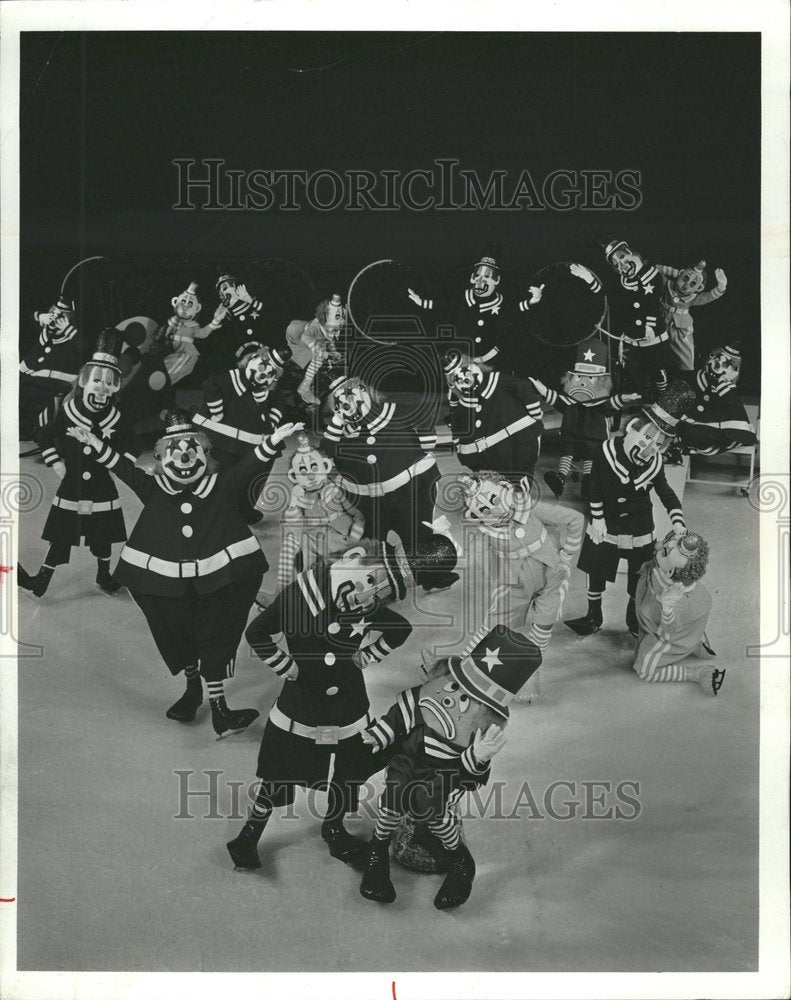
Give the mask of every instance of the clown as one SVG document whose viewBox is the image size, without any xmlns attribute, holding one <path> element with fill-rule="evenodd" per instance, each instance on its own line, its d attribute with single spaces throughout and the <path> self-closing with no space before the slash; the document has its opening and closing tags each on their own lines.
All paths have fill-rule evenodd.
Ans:
<svg viewBox="0 0 791 1000">
<path fill-rule="evenodd" d="M 322 300 L 317 306 L 315 318 L 309 322 L 295 320 L 290 323 L 286 332 L 286 340 L 292 351 L 292 361 L 302 374 L 296 392 L 303 401 L 312 406 L 320 404 L 320 400 L 315 391 L 315 378 L 324 366 L 337 366 L 342 363 L 344 355 L 342 340 L 346 324 L 346 311 L 340 296 L 337 292 L 329 299 Z"/>
<path fill-rule="evenodd" d="M 220 302 L 213 320 L 224 327 L 222 336 L 213 342 L 213 358 L 220 366 L 227 367 L 240 357 L 246 346 L 252 343 L 270 344 L 265 329 L 265 314 L 263 302 L 251 295 L 244 283 L 240 283 L 234 275 L 226 273 L 217 278 L 216 287 Z"/>
<path fill-rule="evenodd" d="M 672 383 L 656 403 L 649 404 L 628 421 L 623 435 L 604 442 L 594 456 L 590 477 L 589 498 L 591 519 L 578 563 L 579 568 L 588 574 L 588 613 L 584 616 L 565 623 L 579 635 L 586 636 L 598 631 L 602 625 L 602 596 L 607 583 L 615 580 L 619 561 L 623 558 L 628 563 L 626 621 L 628 630 L 635 635 L 637 631 L 635 595 L 639 571 L 644 562 L 652 557 L 654 550 L 654 527 L 651 492 L 655 491 L 669 515 L 676 535 L 686 531 L 681 503 L 665 479 L 662 455 L 670 446 L 682 415 L 690 404 L 692 393 L 686 384 L 680 381 Z"/>
<path fill-rule="evenodd" d="M 496 470 L 515 483 L 529 482 L 532 478 L 540 448 L 540 440 L 543 429 L 541 404 L 530 382 L 491 370 L 455 350 L 446 353 L 444 369 L 449 389 L 448 397 L 451 409 L 451 428 L 460 462 L 473 471 L 484 468 Z"/>
<path fill-rule="evenodd" d="M 47 312 L 35 312 L 34 318 L 38 331 L 36 344 L 26 353 L 19 366 L 20 375 L 19 390 L 19 431 L 21 440 L 33 440 L 40 429 L 53 419 L 64 396 L 69 392 L 80 369 L 81 352 L 79 336 L 75 321 L 74 304 L 60 296 Z"/>
<path fill-rule="evenodd" d="M 140 451 L 134 437 L 125 431 L 114 401 L 121 384 L 120 356 L 123 336 L 115 329 L 101 334 L 91 360 L 80 369 L 77 381 L 54 420 L 42 427 L 37 437 L 44 461 L 61 479 L 41 536 L 51 544 L 42 566 L 36 575 L 31 577 L 19 566 L 19 585 L 39 598 L 45 594 L 56 566 L 70 563 L 71 547 L 84 543 L 97 559 L 96 585 L 107 595 L 114 595 L 121 587 L 111 576 L 109 568 L 112 543 L 126 541 L 124 520 L 118 493 L 107 470 L 98 464 L 90 448 L 83 448 L 69 434 L 71 428 L 83 428 L 105 441 L 111 440 L 120 451 Z"/>
<path fill-rule="evenodd" d="M 613 238 L 603 245 L 605 258 L 620 279 L 607 291 L 610 310 L 610 332 L 621 340 L 621 347 L 626 351 L 623 374 L 623 390 L 638 393 L 647 398 L 656 398 L 656 394 L 665 390 L 669 373 L 676 369 L 661 308 L 662 277 L 655 266 L 645 261 L 640 252 L 623 239 Z"/>
<path fill-rule="evenodd" d="M 756 435 L 736 390 L 741 364 L 741 352 L 739 343 L 732 342 L 715 348 L 709 355 L 703 367 L 694 373 L 690 373 L 684 377 L 695 393 L 694 405 L 690 406 L 677 430 L 677 437 L 683 451 L 689 454 L 715 455 L 741 446 L 754 444 Z"/>
<path fill-rule="evenodd" d="M 451 657 L 438 661 L 423 684 L 401 692 L 393 706 L 363 732 L 362 740 L 376 753 L 387 749 L 391 752 L 375 829 L 370 842 L 360 892 L 364 898 L 383 903 L 393 902 L 397 896 L 389 874 L 389 844 L 403 814 L 425 823 L 446 849 L 450 866 L 433 903 L 438 910 L 463 905 L 471 893 L 475 872 L 474 858 L 462 840 L 454 808 L 464 793 L 486 784 L 490 776 L 490 761 L 504 747 L 510 702 L 541 663 L 540 652 L 531 642 L 502 626 L 495 627 L 464 657 Z"/>
<path fill-rule="evenodd" d="M 498 624 L 524 632 L 542 655 L 547 649 L 555 622 L 560 618 L 573 564 L 581 545 L 585 523 L 584 515 L 569 508 L 544 501 L 535 501 L 529 493 L 517 488 L 499 473 L 486 471 L 472 476 L 459 476 L 465 507 L 463 523 L 465 532 L 463 547 L 469 564 L 484 568 L 482 594 L 487 607 L 474 609 L 473 614 L 484 623 L 471 639 L 471 646 L 488 630 Z"/>
<path fill-rule="evenodd" d="M 286 403 L 276 388 L 291 353 L 287 347 L 268 349 L 259 344 L 246 345 L 235 367 L 210 377 L 204 384 L 204 403 L 194 418 L 195 424 L 205 432 L 211 442 L 213 455 L 220 469 L 227 468 L 262 442 L 265 436 L 273 432 L 283 419 Z M 264 484 L 260 469 L 252 468 L 252 482 L 243 485 L 239 500 L 239 511 L 248 524 L 256 524 L 264 517 L 255 507 L 255 502 Z"/>
<path fill-rule="evenodd" d="M 220 327 L 223 315 L 219 306 L 211 321 L 202 328 L 196 320 L 202 308 L 196 283 L 191 282 L 185 290 L 171 299 L 174 313 L 160 330 L 157 335 L 158 348 L 155 352 L 163 356 L 163 362 L 170 383 L 174 385 L 189 375 L 194 369 L 199 358 L 199 353 L 194 341 L 204 339 Z"/>
<path fill-rule="evenodd" d="M 364 540 L 334 559 L 320 559 L 314 566 L 304 569 L 247 628 L 246 636 L 254 653 L 284 682 L 267 721 L 259 753 L 257 774 L 261 782 L 250 818 L 237 837 L 226 845 L 236 868 L 260 868 L 256 845 L 274 809 L 292 804 L 297 787 L 326 787 L 331 755 L 335 756 L 333 779 L 329 787 L 328 813 L 320 830 L 332 856 L 347 861 L 359 855 L 366 845 L 344 828 L 343 817 L 356 808 L 358 787 L 370 774 L 370 755 L 359 733 L 370 724 L 369 703 L 361 668 L 382 660 L 405 642 L 412 630 L 410 623 L 386 606 L 404 598 L 412 578 L 403 554 L 380 542 Z"/>
<path fill-rule="evenodd" d="M 281 543 L 278 572 L 278 585 L 281 590 L 293 581 L 296 572 L 310 567 L 318 558 L 335 554 L 361 539 L 364 531 L 363 515 L 350 503 L 346 493 L 330 478 L 334 467 L 330 458 L 310 445 L 307 435 L 302 434 L 297 437 L 297 447 L 292 456 L 287 476 L 292 487 L 288 505 L 283 515 Z"/>
<path fill-rule="evenodd" d="M 707 304 L 718 299 L 725 293 L 728 281 L 722 269 L 715 269 L 716 284 L 709 291 L 705 290 L 707 280 L 706 261 L 702 260 L 693 266 L 679 269 L 663 265 L 656 265 L 658 271 L 665 279 L 661 303 L 662 316 L 670 339 L 670 347 L 680 371 L 694 371 L 695 352 L 693 335 L 694 323 L 689 309 Z"/>
<path fill-rule="evenodd" d="M 610 417 L 621 412 L 625 406 L 640 400 L 639 394 L 612 394 L 612 379 L 608 367 L 606 346 L 598 341 L 587 341 L 578 345 L 574 369 L 566 371 L 561 383 L 563 391 L 550 390 L 537 379 L 529 378 L 536 391 L 545 401 L 563 414 L 561 426 L 561 446 L 564 451 L 556 469 L 544 473 L 544 480 L 558 500 L 562 494 L 573 461 L 583 460 L 583 476 L 581 486 L 581 497 L 586 501 L 588 494 L 588 484 L 594 452 L 610 435 Z"/>
<path fill-rule="evenodd" d="M 334 413 L 321 441 L 321 450 L 334 459 L 338 473 L 337 482 L 363 516 L 368 536 L 385 541 L 390 530 L 398 535 L 410 560 L 425 546 L 431 546 L 434 503 L 439 472 L 433 452 L 436 445 L 436 429 L 431 422 L 419 427 L 410 426 L 395 403 L 382 401 L 377 393 L 361 378 L 344 373 L 331 378 L 326 395 Z M 457 574 L 436 568 L 421 575 L 423 589 L 444 589 L 458 579 Z"/>
<path fill-rule="evenodd" d="M 639 626 L 638 644 L 633 667 L 639 678 L 648 682 L 696 682 L 706 694 L 715 697 L 723 683 L 725 671 L 706 665 L 696 667 L 682 662 L 688 657 L 707 658 L 715 655 L 705 634 L 712 603 L 710 594 L 700 581 L 706 571 L 709 553 L 708 544 L 698 533 L 688 531 L 678 537 L 673 531 L 657 543 L 654 559 L 644 565 L 639 576 L 636 593 L 636 607 Z"/>
<path fill-rule="evenodd" d="M 288 436 L 302 429 L 302 425 L 281 424 L 244 457 L 221 473 L 213 470 L 208 436 L 194 427 L 186 411 L 174 410 L 165 415 L 165 432 L 155 445 L 156 474 L 149 475 L 107 443 L 80 427 L 72 433 L 93 455 L 94 461 L 108 469 L 134 491 L 144 506 L 116 568 L 116 580 L 126 586 L 146 619 L 157 648 L 172 675 L 186 674 L 186 691 L 167 711 L 167 717 L 178 722 L 193 722 L 203 701 L 202 678 L 208 689 L 213 727 L 219 739 L 243 730 L 259 715 L 255 709 L 231 710 L 225 701 L 224 682 L 234 674 L 236 652 L 267 563 L 257 540 L 238 513 L 238 492 L 256 468 L 267 475 Z"/>
</svg>

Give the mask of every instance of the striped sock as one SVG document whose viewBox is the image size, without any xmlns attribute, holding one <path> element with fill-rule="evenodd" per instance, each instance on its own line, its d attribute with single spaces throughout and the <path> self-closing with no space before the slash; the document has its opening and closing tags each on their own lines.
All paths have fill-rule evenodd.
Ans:
<svg viewBox="0 0 791 1000">
<path fill-rule="evenodd" d="M 431 832 L 437 836 L 447 850 L 453 851 L 459 846 L 460 840 L 460 826 L 456 821 L 454 816 L 447 812 L 439 821 L 429 821 L 427 825 Z"/>
<path fill-rule="evenodd" d="M 215 701 L 223 697 L 224 697 L 224 680 L 217 681 L 207 681 L 207 687 L 210 701 Z"/>
<path fill-rule="evenodd" d="M 583 464 L 583 475 L 586 476 L 591 474 L 592 468 L 592 460 L 585 460 Z"/>
<path fill-rule="evenodd" d="M 197 664 L 185 667 L 184 671 L 186 679 L 190 680 L 198 676 L 199 676 L 199 668 Z"/>
<path fill-rule="evenodd" d="M 558 464 L 557 471 L 561 476 L 567 477 L 570 471 L 572 463 L 572 456 L 568 455 L 569 456 L 562 456 Z"/>
<path fill-rule="evenodd" d="M 400 814 L 383 806 L 380 804 L 379 812 L 374 832 L 374 836 L 380 840 L 389 840 L 396 831 L 400 818 Z"/>
<path fill-rule="evenodd" d="M 642 678 L 649 682 L 674 682 L 693 681 L 697 682 L 697 675 L 692 675 L 688 668 L 681 664 L 671 664 L 652 671 Z"/>
<path fill-rule="evenodd" d="M 533 623 L 530 628 L 528 634 L 528 639 L 536 645 L 543 653 L 548 646 L 552 632 L 552 626 L 543 626 Z"/>
</svg>

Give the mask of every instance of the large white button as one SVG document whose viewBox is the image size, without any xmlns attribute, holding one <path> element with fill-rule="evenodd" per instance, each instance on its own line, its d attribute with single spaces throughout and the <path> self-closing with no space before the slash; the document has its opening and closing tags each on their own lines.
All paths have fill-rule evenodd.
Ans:
<svg viewBox="0 0 791 1000">
<path fill-rule="evenodd" d="M 484 325 L 484 321 L 483 319 L 479 319 L 477 322 L 478 327 L 479 326 L 483 326 Z"/>
<path fill-rule="evenodd" d="M 82 472 L 82 476 L 83 480 L 87 480 L 86 481 L 91 479 L 91 473 L 88 471 Z"/>
<path fill-rule="evenodd" d="M 476 344 L 477 343 L 481 343 L 481 337 L 479 336 L 474 338 Z"/>
<path fill-rule="evenodd" d="M 340 630 L 341 627 L 339 623 L 333 622 L 328 625 L 328 632 L 333 635 L 337 634 Z"/>
<path fill-rule="evenodd" d="M 635 322 L 635 323 L 637 326 L 641 326 L 642 325 L 642 321 L 639 319 L 638 318 Z"/>
<path fill-rule="evenodd" d="M 246 332 L 247 332 L 248 335 L 252 335 L 253 334 L 253 330 L 252 328 L 248 328 Z"/>
<path fill-rule="evenodd" d="M 324 657 L 324 661 L 326 665 L 333 665 L 336 659 L 335 654 L 331 652 L 327 652 Z"/>
<path fill-rule="evenodd" d="M 50 353 L 52 348 L 50 346 L 46 346 L 44 349 L 45 354 Z"/>
<path fill-rule="evenodd" d="M 639 308 L 640 307 L 640 303 L 638 301 L 634 301 L 633 303 L 633 307 L 635 308 Z"/>
<path fill-rule="evenodd" d="M 370 436 L 366 439 L 366 444 L 367 442 L 370 446 L 376 443 L 376 439 L 374 436 Z"/>
<path fill-rule="evenodd" d="M 182 513 L 187 514 L 191 513 L 193 508 L 190 502 L 185 501 L 180 505 L 180 509 Z"/>
<path fill-rule="evenodd" d="M 475 422 L 475 426 L 477 427 L 481 427 L 482 423 L 483 422 L 479 419 L 478 418 Z"/>
<path fill-rule="evenodd" d="M 618 497 L 618 501 L 619 503 L 623 503 L 626 502 L 626 498 L 622 497 Z"/>
<path fill-rule="evenodd" d="M 184 525 L 181 530 L 183 535 L 188 538 L 193 535 L 193 530 L 192 526 L 188 525 Z"/>
<path fill-rule="evenodd" d="M 333 696 L 337 694 L 340 689 L 336 686 L 330 686 L 326 691 L 327 696 Z"/>
<path fill-rule="evenodd" d="M 483 407 L 479 404 L 478 403 L 475 407 L 475 411 L 477 412 L 481 412 L 482 408 Z"/>
<path fill-rule="evenodd" d="M 514 533 L 517 538 L 523 538 L 525 534 L 525 529 L 521 527 L 517 527 L 519 528 L 516 528 Z"/>
<path fill-rule="evenodd" d="M 87 456 L 91 455 L 92 449 L 87 446 L 83 448 L 83 454 Z"/>
<path fill-rule="evenodd" d="M 710 397 L 709 394 L 704 394 L 703 397 L 704 401 L 708 401 Z"/>
<path fill-rule="evenodd" d="M 44 356 L 42 356 L 38 358 L 38 363 L 40 363 L 44 361 Z"/>
<path fill-rule="evenodd" d="M 702 405 L 698 405 L 697 407 L 697 411 L 702 412 L 704 411 L 704 407 Z"/>
<path fill-rule="evenodd" d="M 371 464 L 373 464 L 377 462 L 377 456 L 373 454 L 369 454 L 367 457 L 367 462 Z"/>
</svg>

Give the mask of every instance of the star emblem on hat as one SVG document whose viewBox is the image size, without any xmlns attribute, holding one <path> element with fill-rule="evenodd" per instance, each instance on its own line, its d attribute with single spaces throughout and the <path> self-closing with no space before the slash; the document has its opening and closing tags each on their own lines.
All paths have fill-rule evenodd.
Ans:
<svg viewBox="0 0 791 1000">
<path fill-rule="evenodd" d="M 490 674 L 494 666 L 501 665 L 503 661 L 499 657 L 499 653 L 500 647 L 493 649 L 486 648 L 486 655 L 480 659 L 486 666 L 487 670 Z"/>
<path fill-rule="evenodd" d="M 589 362 L 593 361 L 594 357 L 594 352 L 589 349 L 584 352 L 583 356 L 585 361 Z"/>
<path fill-rule="evenodd" d="M 358 635 L 362 637 L 370 624 L 364 618 L 351 626 L 351 637 Z"/>
</svg>

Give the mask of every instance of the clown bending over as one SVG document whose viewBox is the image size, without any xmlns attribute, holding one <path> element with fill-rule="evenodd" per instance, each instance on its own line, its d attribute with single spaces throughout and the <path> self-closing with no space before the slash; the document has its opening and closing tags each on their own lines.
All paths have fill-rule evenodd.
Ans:
<svg viewBox="0 0 791 1000">
<path fill-rule="evenodd" d="M 555 622 L 559 619 L 568 588 L 571 568 L 582 543 L 585 519 L 581 513 L 558 504 L 533 500 L 530 494 L 517 488 L 497 473 L 482 472 L 472 476 L 461 475 L 465 507 L 464 523 L 475 527 L 486 547 L 490 569 L 484 576 L 484 596 L 490 604 L 486 612 L 483 625 L 475 634 L 465 653 L 491 628 L 499 623 L 527 633 L 528 638 L 542 654 L 546 651 Z M 469 598 L 469 589 L 480 585 L 480 575 L 466 577 L 465 597 Z M 465 537 L 464 551 L 476 551 Z"/>
<path fill-rule="evenodd" d="M 440 839 L 450 858 L 450 868 L 434 901 L 435 908 L 446 909 L 463 904 L 470 897 L 476 866 L 467 846 L 461 840 L 455 805 L 465 792 L 486 784 L 490 775 L 490 761 L 506 743 L 504 729 L 509 717 L 509 703 L 542 662 L 540 652 L 531 642 L 502 626 L 495 627 L 464 657 L 451 657 L 437 661 L 423 684 L 401 692 L 393 706 L 364 731 L 362 738 L 376 753 L 387 750 L 390 757 L 376 825 L 369 847 L 360 893 L 367 899 L 388 904 L 397 898 L 389 873 L 389 844 L 402 815 L 408 813 Z"/>
<path fill-rule="evenodd" d="M 693 666 L 680 662 L 689 657 L 707 658 L 714 655 L 705 632 L 712 603 L 710 594 L 700 581 L 706 570 L 709 552 L 708 544 L 698 533 L 688 531 L 677 537 L 673 531 L 657 544 L 655 557 L 642 568 L 636 588 L 636 607 L 639 626 L 639 640 L 633 668 L 642 680 L 650 682 L 697 682 L 705 693 L 711 696 L 717 695 L 726 673 L 709 665 Z"/>
</svg>

